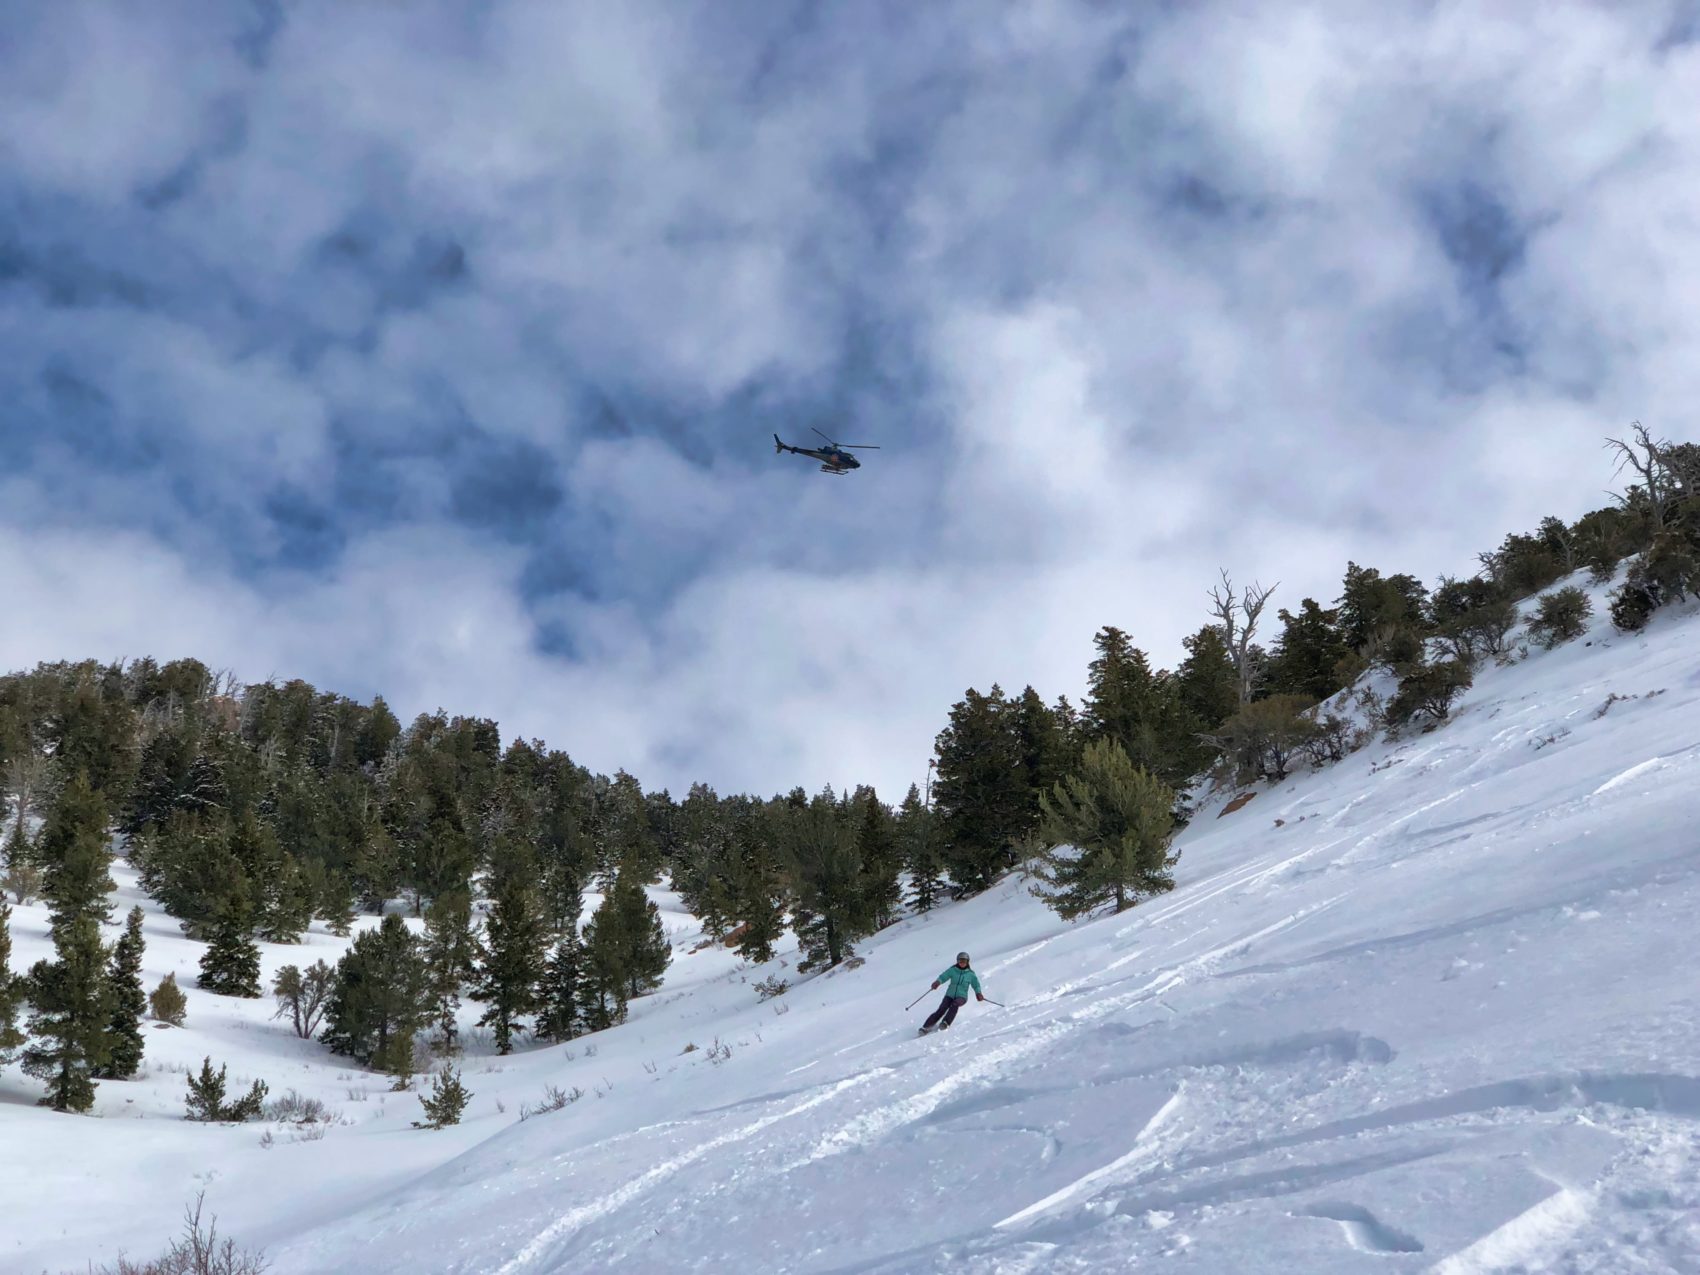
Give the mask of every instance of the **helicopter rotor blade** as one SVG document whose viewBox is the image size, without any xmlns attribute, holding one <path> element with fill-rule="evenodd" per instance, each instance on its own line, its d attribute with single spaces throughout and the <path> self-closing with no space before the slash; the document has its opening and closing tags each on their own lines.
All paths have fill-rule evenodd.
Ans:
<svg viewBox="0 0 1700 1275">
<path fill-rule="evenodd" d="M 834 444 L 847 450 L 875 450 L 880 449 L 880 445 L 854 445 Z"/>
<path fill-rule="evenodd" d="M 837 445 L 832 439 L 817 428 L 811 427 L 812 431 L 816 433 L 823 439 L 833 446 Z"/>
</svg>

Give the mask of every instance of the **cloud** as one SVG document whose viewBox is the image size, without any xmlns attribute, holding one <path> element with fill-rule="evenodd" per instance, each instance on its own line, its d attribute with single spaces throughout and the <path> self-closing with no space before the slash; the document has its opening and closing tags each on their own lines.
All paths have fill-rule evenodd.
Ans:
<svg viewBox="0 0 1700 1275">
<path fill-rule="evenodd" d="M 253 677 L 298 675 L 404 709 L 479 713 L 656 784 L 771 790 L 870 781 L 892 796 L 923 775 L 932 737 L 969 684 L 1079 695 L 1096 627 L 1117 623 L 1166 663 L 1198 624 L 1217 567 L 1282 584 L 1277 603 L 1332 597 L 1347 558 L 1426 576 L 1465 571 L 1507 531 L 1600 504 L 1610 470 L 1597 444 L 1634 416 L 1674 434 L 1696 394 L 1700 229 L 1688 211 L 1700 163 L 1700 55 L 1671 4 L 1557 4 L 1511 17 L 1458 6 L 1219 3 L 1129 11 L 1063 0 L 1003 11 L 969 3 L 630 7 L 262 5 L 140 22 L 119 6 L 68 5 L 0 18 L 0 666 L 91 654 L 195 654 Z M 851 479 L 826 478 L 770 444 L 814 429 L 881 447 Z"/>
</svg>

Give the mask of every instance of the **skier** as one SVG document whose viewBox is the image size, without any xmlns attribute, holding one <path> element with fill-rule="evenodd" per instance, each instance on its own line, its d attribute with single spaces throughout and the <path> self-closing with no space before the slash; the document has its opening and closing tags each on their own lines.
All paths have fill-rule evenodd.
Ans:
<svg viewBox="0 0 1700 1275">
<path fill-rule="evenodd" d="M 940 1005 L 926 1020 L 918 1034 L 925 1035 L 936 1027 L 941 1030 L 948 1028 L 953 1022 L 958 1010 L 966 1003 L 968 988 L 972 988 L 978 1001 L 985 1000 L 977 975 L 970 967 L 970 958 L 968 952 L 959 952 L 954 965 L 941 973 L 932 984 L 933 990 L 946 985 L 946 993 Z"/>
</svg>

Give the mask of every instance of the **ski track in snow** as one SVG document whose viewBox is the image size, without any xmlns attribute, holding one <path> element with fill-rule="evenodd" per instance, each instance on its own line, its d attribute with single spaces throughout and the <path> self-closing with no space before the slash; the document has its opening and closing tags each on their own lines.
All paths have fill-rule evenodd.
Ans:
<svg viewBox="0 0 1700 1275">
<path fill-rule="evenodd" d="M 526 1244 L 515 1256 L 494 1271 L 492 1275 L 511 1275 L 537 1263 L 552 1249 L 585 1225 L 618 1209 L 705 1156 L 726 1146 L 749 1138 L 769 1127 L 829 1101 L 845 1091 L 883 1075 L 885 1069 L 876 1069 L 837 1082 L 802 1102 L 710 1139 L 630 1180 L 606 1195 L 563 1214 Z"/>
</svg>

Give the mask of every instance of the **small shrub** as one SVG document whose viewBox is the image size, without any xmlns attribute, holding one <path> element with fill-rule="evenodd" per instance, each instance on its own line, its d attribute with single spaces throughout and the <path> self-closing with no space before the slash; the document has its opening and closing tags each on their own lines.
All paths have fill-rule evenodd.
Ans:
<svg viewBox="0 0 1700 1275">
<path fill-rule="evenodd" d="M 1630 567 L 1624 583 L 1613 597 L 1611 614 L 1614 625 L 1622 631 L 1638 631 L 1646 626 L 1653 612 L 1661 606 L 1683 600 L 1692 592 L 1700 592 L 1700 554 L 1679 528 L 1668 528 L 1658 534 L 1641 558 Z"/>
<path fill-rule="evenodd" d="M 318 1098 L 303 1095 L 291 1088 L 284 1095 L 265 1104 L 262 1115 L 268 1120 L 281 1123 L 306 1124 L 329 1124 L 337 1121 L 337 1113 Z"/>
<path fill-rule="evenodd" d="M 458 1123 L 472 1096 L 460 1081 L 460 1071 L 446 1065 L 436 1075 L 431 1095 L 419 1095 L 426 1119 L 412 1123 L 415 1128 L 441 1129 Z"/>
<path fill-rule="evenodd" d="M 755 986 L 759 1001 L 763 1002 L 785 994 L 789 987 L 788 981 L 780 979 L 776 974 L 758 982 Z"/>
<path fill-rule="evenodd" d="M 174 972 L 166 975 L 156 989 L 150 994 L 149 1001 L 150 1012 L 153 1018 L 173 1026 L 182 1027 L 186 1016 L 186 996 L 176 983 Z"/>
<path fill-rule="evenodd" d="M 706 1050 L 706 1055 L 712 1064 L 718 1065 L 730 1059 L 732 1052 L 731 1048 L 717 1037 L 712 1045 Z"/>
<path fill-rule="evenodd" d="M 151 1261 L 138 1263 L 122 1256 L 115 1265 L 101 1267 L 96 1275 L 261 1275 L 269 1267 L 261 1251 L 250 1252 L 238 1248 L 232 1239 L 218 1237 L 215 1217 L 202 1224 L 204 1197 L 203 1193 L 196 1197 L 194 1204 L 185 1209 L 184 1233 L 164 1255 Z"/>
<path fill-rule="evenodd" d="M 1540 597 L 1535 617 L 1529 623 L 1529 635 L 1550 650 L 1562 643 L 1580 637 L 1586 631 L 1586 621 L 1593 611 L 1592 604 L 1586 593 L 1579 588 L 1571 586 Z"/>
<path fill-rule="evenodd" d="M 546 1087 L 543 1100 L 535 1104 L 522 1104 L 518 1118 L 522 1122 L 534 1116 L 555 1112 L 582 1099 L 584 1091 L 576 1086 L 570 1090 L 563 1090 L 557 1086 L 550 1085 Z"/>
<path fill-rule="evenodd" d="M 191 1121 L 235 1123 L 257 1119 L 261 1114 L 268 1087 L 257 1079 L 247 1094 L 233 1104 L 224 1102 L 227 1083 L 227 1067 L 222 1065 L 215 1074 L 207 1057 L 198 1076 L 190 1074 L 186 1099 L 187 1119 Z"/>
<path fill-rule="evenodd" d="M 1316 766 L 1342 761 L 1358 744 L 1358 731 L 1349 719 L 1337 714 L 1330 713 L 1320 718 L 1311 717 L 1311 730 L 1300 740 L 1300 747 L 1307 760 Z"/>
<path fill-rule="evenodd" d="M 1472 685 L 1473 677 L 1469 664 L 1460 660 L 1447 660 L 1408 667 L 1404 672 L 1397 692 L 1387 706 L 1387 718 L 1390 725 L 1398 726 L 1426 716 L 1435 724 L 1446 719 L 1456 698 Z"/>
<path fill-rule="evenodd" d="M 0 891 L 11 893 L 19 906 L 30 904 L 39 895 L 42 879 L 42 871 L 29 863 L 16 859 L 0 873 Z"/>
<path fill-rule="evenodd" d="M 681 1052 L 682 1054 L 686 1054 L 697 1051 L 699 1047 L 693 1042 L 688 1042 Z"/>
</svg>

